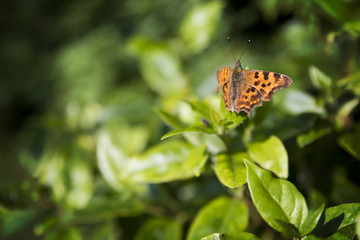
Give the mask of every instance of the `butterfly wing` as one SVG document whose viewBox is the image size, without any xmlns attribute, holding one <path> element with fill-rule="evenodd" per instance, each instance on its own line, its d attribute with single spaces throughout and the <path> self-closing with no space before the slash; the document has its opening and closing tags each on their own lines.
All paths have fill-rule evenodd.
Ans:
<svg viewBox="0 0 360 240">
<path fill-rule="evenodd" d="M 276 90 L 281 89 L 287 88 L 291 85 L 292 81 L 289 77 L 283 74 L 259 70 L 249 70 L 244 72 L 246 72 L 245 82 L 251 86 L 257 89 L 261 94 L 261 99 L 265 101 L 271 101 L 273 95 Z"/>
<path fill-rule="evenodd" d="M 233 68 L 231 67 L 224 67 L 220 69 L 219 69 L 217 73 L 218 85 L 217 93 L 219 93 L 221 89 L 221 87 L 229 81 L 233 71 Z"/>
<path fill-rule="evenodd" d="M 243 81 L 244 82 L 241 82 L 240 90 L 240 94 L 235 103 L 235 110 L 238 114 L 241 110 L 247 113 L 249 117 L 250 118 L 252 114 L 252 110 L 256 107 L 262 106 L 262 102 L 261 99 L 262 95 L 259 90 L 254 87 L 250 86 L 247 82 Z"/>
</svg>

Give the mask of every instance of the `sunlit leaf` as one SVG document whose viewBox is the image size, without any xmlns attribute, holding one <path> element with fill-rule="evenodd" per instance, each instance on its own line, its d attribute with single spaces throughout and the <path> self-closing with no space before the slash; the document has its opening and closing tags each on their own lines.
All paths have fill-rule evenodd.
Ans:
<svg viewBox="0 0 360 240">
<path fill-rule="evenodd" d="M 83 159 L 80 158 L 84 156 L 73 156 L 72 160 L 67 162 L 68 166 L 67 167 L 69 180 L 70 182 L 68 190 L 66 197 L 66 201 L 67 205 L 73 208 L 81 209 L 85 207 L 90 200 L 92 196 L 93 192 L 93 178 L 91 165 Z"/>
<path fill-rule="evenodd" d="M 220 116 L 217 112 L 210 108 L 210 116 L 211 120 L 214 125 L 221 125 L 222 120 Z"/>
<path fill-rule="evenodd" d="M 45 153 L 35 173 L 38 178 L 40 183 L 45 185 L 50 186 L 53 193 L 55 199 L 61 202 L 66 195 L 67 188 L 66 183 L 64 177 L 66 173 L 65 162 L 65 158 L 64 154 L 59 151 L 53 153 L 49 151 Z"/>
<path fill-rule="evenodd" d="M 360 20 L 353 20 L 355 21 L 350 21 L 345 23 L 343 27 L 344 29 L 344 30 L 348 31 L 352 31 L 358 33 L 356 34 L 360 34 Z"/>
<path fill-rule="evenodd" d="M 308 215 L 308 209 L 304 198 L 292 183 L 282 179 L 277 179 L 272 176 L 271 173 L 256 166 L 256 164 L 247 160 L 244 160 L 247 168 L 247 181 L 253 202 L 256 208 L 264 220 L 271 226 L 278 231 L 283 233 L 288 236 L 299 237 L 300 233 L 295 235 L 292 229 L 285 227 L 283 223 L 291 225 L 297 230 L 303 225 Z"/>
<path fill-rule="evenodd" d="M 358 239 L 360 239 L 360 213 L 357 218 L 356 231 Z"/>
<path fill-rule="evenodd" d="M 184 161 L 189 157 L 190 151 L 196 147 L 181 141 L 166 141 L 149 149 L 148 151 L 141 155 L 132 157 L 126 160 L 126 163 L 118 174 L 121 175 L 123 181 L 135 183 L 159 183 L 188 178 L 194 176 L 195 174 L 194 170 L 188 171 L 184 166 Z"/>
<path fill-rule="evenodd" d="M 325 114 L 325 109 L 317 104 L 315 98 L 310 95 L 304 92 L 292 90 L 288 90 L 285 96 L 284 102 L 283 104 L 287 112 L 288 112 L 294 115 L 297 115 L 305 113 L 313 113 L 322 115 Z"/>
<path fill-rule="evenodd" d="M 224 142 L 218 135 L 214 134 L 210 135 L 204 135 L 202 136 L 204 140 L 202 141 L 205 141 L 207 146 L 207 152 L 208 150 L 211 154 L 216 155 L 226 150 L 226 146 Z"/>
<path fill-rule="evenodd" d="M 186 127 L 184 125 L 177 117 L 170 114 L 165 111 L 158 109 L 157 111 L 159 115 L 160 115 L 163 120 L 164 121 L 169 125 L 175 128 L 182 128 Z"/>
<path fill-rule="evenodd" d="M 181 69 L 181 63 L 179 58 L 166 44 L 160 43 L 155 43 L 144 37 L 137 36 L 130 40 L 126 47 L 140 59 L 140 71 L 143 78 L 150 88 L 162 96 L 176 96 L 181 97 L 187 90 L 187 81 Z"/>
<path fill-rule="evenodd" d="M 182 234 L 181 223 L 178 223 L 180 222 L 169 219 L 161 218 L 153 218 L 144 223 L 140 229 L 138 230 L 134 239 L 137 240 L 166 240 L 171 239 L 178 240 L 182 239 Z"/>
<path fill-rule="evenodd" d="M 227 197 L 219 197 L 203 207 L 197 215 L 191 226 L 188 234 L 186 240 L 197 240 L 210 234 L 215 232 L 238 233 L 242 232 L 247 226 L 248 222 L 249 215 L 248 210 L 246 205 L 243 201 L 229 198 Z"/>
<path fill-rule="evenodd" d="M 47 152 L 38 166 L 36 175 L 41 183 L 51 188 L 55 201 L 62 205 L 70 208 L 79 209 L 84 208 L 92 196 L 93 190 L 93 177 L 91 165 L 86 161 L 86 157 L 75 150 L 72 151 L 66 155 L 66 154 L 59 150 L 55 153 Z"/>
<path fill-rule="evenodd" d="M 279 177 L 286 178 L 288 177 L 288 156 L 285 148 L 283 144 L 280 139 L 275 136 L 272 136 L 264 141 L 260 142 L 254 142 L 247 145 L 248 153 L 252 159 L 253 159 L 263 167 L 276 173 Z"/>
<path fill-rule="evenodd" d="M 104 132 L 99 134 L 97 147 L 97 161 L 99 169 L 102 175 L 109 185 L 115 189 L 120 191 L 123 189 L 123 185 L 121 182 L 121 176 L 120 174 L 125 164 L 126 157 L 120 147 L 115 146 L 109 136 L 109 135 Z"/>
<path fill-rule="evenodd" d="M 210 107 L 207 103 L 198 101 L 188 101 L 187 103 L 190 105 L 193 110 L 193 111 L 197 112 L 200 116 L 206 119 L 209 119 L 210 121 Z"/>
<path fill-rule="evenodd" d="M 186 15 L 181 24 L 179 34 L 184 46 L 185 46 L 189 53 L 193 54 L 198 52 L 202 50 L 208 46 L 212 38 L 216 32 L 217 27 L 223 5 L 221 1 L 213 0 L 214 1 L 205 2 L 199 5 L 194 8 Z"/>
<path fill-rule="evenodd" d="M 188 171 L 190 172 L 193 171 L 195 176 L 199 176 L 201 172 L 203 167 L 205 164 L 208 157 L 205 153 L 206 147 L 205 143 L 203 146 L 192 149 L 189 153 L 187 158 L 185 159 L 184 164 L 184 168 Z"/>
<path fill-rule="evenodd" d="M 314 210 L 310 210 L 308 215 L 305 221 L 301 226 L 299 230 L 299 231 L 303 237 L 304 236 L 310 233 L 316 226 L 325 208 L 325 204 L 322 204 L 320 207 Z"/>
<path fill-rule="evenodd" d="M 238 115 L 236 112 L 232 112 L 226 109 L 225 112 L 225 118 L 235 124 L 235 126 L 239 125 L 239 124 L 243 123 L 243 121 L 247 119 L 247 114 L 243 112 L 240 112 Z"/>
<path fill-rule="evenodd" d="M 221 154 L 216 157 L 216 161 L 215 172 L 221 183 L 230 188 L 234 188 L 242 186 L 246 181 L 246 168 L 242 158 L 249 158 L 248 154 L 244 153 L 238 153 L 233 155 Z"/>
<path fill-rule="evenodd" d="M 205 237 L 201 238 L 201 240 L 260 240 L 260 238 L 258 238 L 254 235 L 250 233 L 243 232 L 241 233 L 215 233 Z"/>
<path fill-rule="evenodd" d="M 196 124 L 196 125 L 188 127 L 189 128 L 179 129 L 175 130 L 168 133 L 161 137 L 161 140 L 163 140 L 171 136 L 177 135 L 177 134 L 189 132 L 196 133 L 214 134 L 218 132 L 216 131 L 211 128 L 203 126 L 201 126 L 198 124 Z"/>
</svg>

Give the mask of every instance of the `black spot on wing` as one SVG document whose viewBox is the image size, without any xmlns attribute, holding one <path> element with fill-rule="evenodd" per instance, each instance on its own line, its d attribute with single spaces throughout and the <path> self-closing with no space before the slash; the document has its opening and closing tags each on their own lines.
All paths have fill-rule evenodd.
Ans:
<svg viewBox="0 0 360 240">
<path fill-rule="evenodd" d="M 265 80 L 268 80 L 269 72 L 265 71 L 263 71 L 263 75 Z"/>
</svg>

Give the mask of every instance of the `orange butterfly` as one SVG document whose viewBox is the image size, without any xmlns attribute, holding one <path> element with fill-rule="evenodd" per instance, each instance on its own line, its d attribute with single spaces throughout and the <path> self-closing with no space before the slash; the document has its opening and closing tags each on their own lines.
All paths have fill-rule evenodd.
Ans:
<svg viewBox="0 0 360 240">
<path fill-rule="evenodd" d="M 218 70 L 217 75 L 219 85 L 217 90 L 218 94 L 223 86 L 223 98 L 226 108 L 232 112 L 236 112 L 237 114 L 241 111 L 246 112 L 250 118 L 251 117 L 253 108 L 256 107 L 262 106 L 262 100 L 267 101 L 271 101 L 273 95 L 276 90 L 281 89 L 288 88 L 293 81 L 286 75 L 277 73 L 260 70 L 244 70 L 241 65 L 239 59 L 236 63 L 235 68 L 229 67 L 224 67 Z"/>
</svg>

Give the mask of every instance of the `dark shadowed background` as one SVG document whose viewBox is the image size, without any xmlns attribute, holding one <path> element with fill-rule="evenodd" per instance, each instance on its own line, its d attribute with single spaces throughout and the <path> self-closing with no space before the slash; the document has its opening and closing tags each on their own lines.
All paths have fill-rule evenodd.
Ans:
<svg viewBox="0 0 360 240">
<path fill-rule="evenodd" d="M 153 178 L 152 168 L 160 169 L 168 159 L 160 157 L 147 161 L 148 152 L 159 144 L 161 136 L 172 129 L 162 121 L 157 111 L 161 109 L 177 116 L 184 123 L 192 123 L 194 117 L 186 101 L 209 99 L 218 102 L 216 72 L 221 66 L 234 66 L 234 59 L 226 37 L 230 36 L 237 59 L 250 38 L 251 42 L 241 59 L 243 67 L 279 72 L 294 79 L 290 89 L 278 91 L 271 102 L 256 110 L 257 115 L 266 115 L 259 125 L 249 120 L 243 127 L 252 131 L 258 138 L 275 135 L 283 141 L 289 156 L 289 180 L 294 183 L 311 203 L 326 202 L 327 206 L 349 202 L 360 202 L 360 97 L 360 2 L 356 0 L 279 0 L 229 1 L 212 0 L 178 1 L 156 0 L 120 1 L 108 0 L 49 1 L 35 0 L 31 1 L 1 1 L 0 7 L 0 239 L 151 239 L 145 233 L 156 227 L 150 224 L 152 218 L 164 218 L 174 221 L 168 231 L 178 233 L 178 239 L 185 238 L 196 213 L 210 200 L 227 192 L 215 175 L 210 160 L 199 177 L 184 175 L 179 176 L 165 167 L 163 178 Z M 263 223 L 257 223 L 247 229 L 263 239 L 280 239 L 280 235 L 274 232 Z M 129 178 L 127 173 L 135 170 L 141 173 Z M 162 234 L 163 239 L 175 239 Z M 143 162 L 139 165 L 139 155 Z"/>
</svg>

